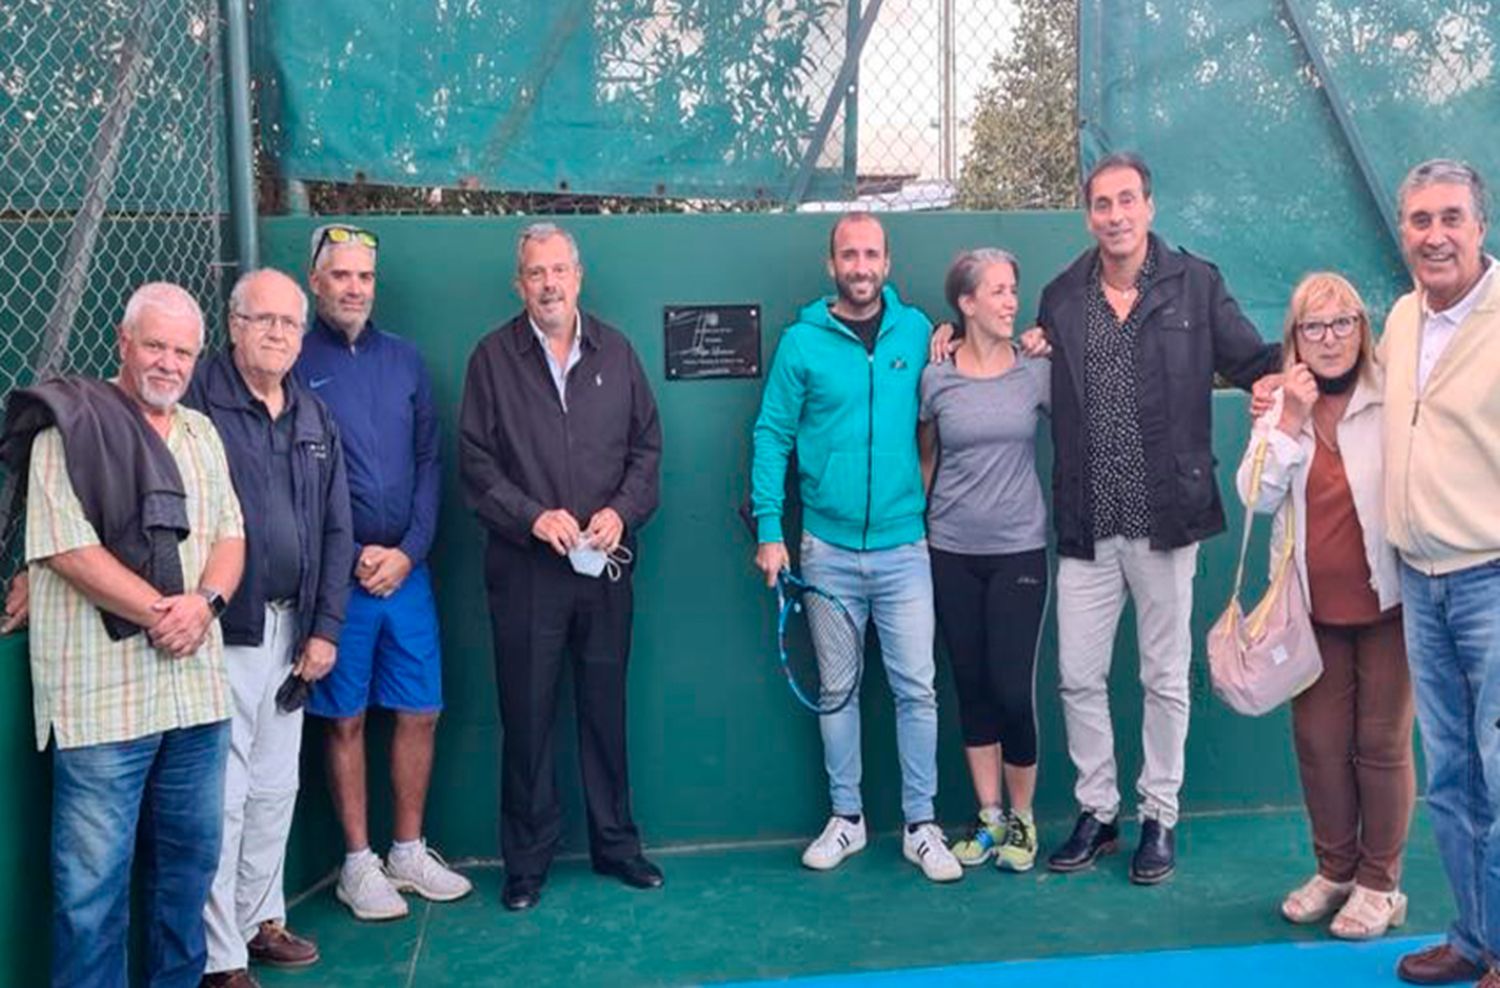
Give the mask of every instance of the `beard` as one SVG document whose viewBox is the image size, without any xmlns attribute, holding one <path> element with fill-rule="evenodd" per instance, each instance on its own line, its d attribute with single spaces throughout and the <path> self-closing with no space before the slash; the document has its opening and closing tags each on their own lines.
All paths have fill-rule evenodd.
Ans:
<svg viewBox="0 0 1500 988">
<path fill-rule="evenodd" d="M 149 380 L 145 374 L 138 374 L 135 381 L 138 399 L 153 410 L 164 412 L 170 411 L 180 400 L 186 389 L 186 382 L 171 384 Z"/>
<path fill-rule="evenodd" d="M 861 307 L 872 304 L 879 298 L 885 281 L 877 276 L 862 276 L 860 277 L 841 277 L 835 279 L 836 293 L 841 300 L 851 305 Z"/>
</svg>

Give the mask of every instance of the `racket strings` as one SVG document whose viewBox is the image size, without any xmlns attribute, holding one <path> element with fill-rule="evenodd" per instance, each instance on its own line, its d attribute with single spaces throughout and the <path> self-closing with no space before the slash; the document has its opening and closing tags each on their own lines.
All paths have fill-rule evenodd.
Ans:
<svg viewBox="0 0 1500 988">
<path fill-rule="evenodd" d="M 817 592 L 799 594 L 798 609 L 806 620 L 812 652 L 794 673 L 802 680 L 801 685 L 808 699 L 815 701 L 819 709 L 829 711 L 841 708 L 857 688 L 863 657 L 862 643 L 847 612 L 835 600 Z"/>
</svg>

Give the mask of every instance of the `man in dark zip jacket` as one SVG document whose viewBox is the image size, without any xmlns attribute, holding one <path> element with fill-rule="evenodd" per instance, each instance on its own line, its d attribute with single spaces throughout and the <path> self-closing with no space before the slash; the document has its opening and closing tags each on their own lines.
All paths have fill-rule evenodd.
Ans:
<svg viewBox="0 0 1500 988">
<path fill-rule="evenodd" d="M 311 231 L 308 266 L 316 314 L 292 374 L 326 404 L 338 424 L 348 473 L 355 556 L 338 665 L 311 691 L 307 712 L 326 723 L 328 789 L 344 835 L 345 853 L 334 894 L 358 919 L 378 922 L 408 915 L 404 891 L 441 903 L 458 899 L 473 891 L 469 879 L 449 867 L 424 838 L 425 803 L 434 762 L 437 724 L 443 704 L 441 644 L 435 594 L 428 557 L 436 532 L 441 486 L 437 417 L 427 369 L 417 347 L 373 322 L 379 241 L 373 232 L 344 224 L 328 224 Z M 393 722 L 389 753 L 393 811 L 391 846 L 383 859 L 370 845 L 365 721 L 371 706 L 390 710 Z"/>
<path fill-rule="evenodd" d="M 934 881 L 954 881 L 963 874 L 935 822 L 937 713 L 934 686 L 934 614 L 930 566 L 925 534 L 925 502 L 916 441 L 920 377 L 931 331 L 929 320 L 886 285 L 890 261 L 885 231 L 873 214 L 855 213 L 839 218 L 832 231 L 828 266 L 838 294 L 809 303 L 780 339 L 755 426 L 752 505 L 758 528 L 756 563 L 770 586 L 790 563 L 781 526 L 789 454 L 796 450 L 804 521 L 800 555 L 803 579 L 841 599 L 863 635 L 867 620 L 875 622 L 896 704 L 897 738 L 903 782 L 904 855 Z M 865 846 L 867 837 L 861 798 L 860 714 L 858 701 L 819 719 L 833 811 L 822 833 L 806 848 L 801 861 L 809 868 L 828 871 Z"/>
<path fill-rule="evenodd" d="M 348 491 L 339 433 L 327 409 L 289 375 L 306 326 L 307 299 L 293 279 L 268 268 L 242 276 L 230 295 L 228 318 L 232 347 L 201 363 L 185 402 L 208 415 L 222 438 L 233 483 L 247 520 L 245 577 L 227 607 L 220 601 L 232 702 L 230 753 L 225 775 L 223 840 L 218 869 L 205 911 L 208 946 L 204 985 L 250 985 L 249 960 L 280 966 L 305 966 L 318 960 L 317 946 L 287 930 L 282 873 L 297 791 L 303 714 L 278 707 L 277 693 L 291 674 L 312 683 L 332 669 L 345 610 L 353 552 Z"/>
<path fill-rule="evenodd" d="M 636 532 L 658 507 L 661 433 L 656 405 L 639 360 L 625 336 L 577 308 L 582 272 L 576 241 L 559 227 L 541 222 L 525 229 L 518 242 L 516 287 L 526 310 L 481 340 L 469 360 L 460 414 L 460 471 L 466 501 L 488 531 L 485 566 L 503 733 L 501 839 L 506 868 L 502 902 L 511 911 L 535 907 L 561 833 L 561 812 L 555 783 L 553 739 L 559 678 L 565 652 L 572 656 L 592 868 L 636 888 L 660 887 L 661 871 L 644 857 L 630 805 L 626 743 L 625 690 L 632 618 L 632 566 Z"/>
<path fill-rule="evenodd" d="M 1049 868 L 1063 872 L 1081 870 L 1117 847 L 1119 798 L 1107 685 L 1116 626 L 1127 594 L 1135 602 L 1144 701 L 1140 798 L 1141 836 L 1130 870 L 1131 881 L 1145 885 L 1165 880 L 1175 869 L 1175 840 L 1189 711 L 1190 615 L 1198 542 L 1225 529 L 1211 449 L 1211 409 L 1215 372 L 1245 390 L 1280 368 L 1280 347 L 1265 342 L 1229 294 L 1215 266 L 1170 247 L 1149 231 L 1154 212 L 1149 171 L 1139 157 L 1124 153 L 1107 156 L 1094 167 L 1084 188 L 1087 224 L 1097 243 L 1043 289 L 1038 319 L 1052 353 L 1053 510 L 1058 542 L 1057 610 L 1061 688 L 1070 755 L 1078 773 L 1074 792 L 1082 810 L 1069 840 L 1049 857 Z"/>
</svg>

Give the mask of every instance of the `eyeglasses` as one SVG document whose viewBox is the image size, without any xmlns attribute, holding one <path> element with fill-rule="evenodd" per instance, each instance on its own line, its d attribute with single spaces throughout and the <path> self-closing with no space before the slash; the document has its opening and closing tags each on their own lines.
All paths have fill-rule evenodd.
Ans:
<svg viewBox="0 0 1500 988">
<path fill-rule="evenodd" d="M 231 318 L 237 318 L 247 323 L 260 332 L 268 332 L 274 328 L 281 328 L 290 333 L 300 334 L 304 329 L 304 322 L 293 317 L 274 313 L 249 313 L 236 311 L 231 313 Z"/>
<path fill-rule="evenodd" d="M 331 244 L 338 245 L 353 243 L 366 247 L 373 251 L 378 250 L 379 239 L 374 233 L 360 228 L 341 226 L 329 226 L 323 230 L 312 255 L 312 266 L 316 268 L 316 263 L 325 247 Z"/>
<path fill-rule="evenodd" d="M 1310 343 L 1322 342 L 1330 331 L 1336 339 L 1346 339 L 1359 327 L 1361 317 L 1346 314 L 1324 321 L 1307 321 L 1299 322 L 1296 327 L 1301 336 Z"/>
</svg>

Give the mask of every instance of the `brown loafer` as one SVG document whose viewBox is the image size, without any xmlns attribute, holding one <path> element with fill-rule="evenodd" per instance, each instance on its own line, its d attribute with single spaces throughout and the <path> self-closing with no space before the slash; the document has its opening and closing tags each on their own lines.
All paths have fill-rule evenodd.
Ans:
<svg viewBox="0 0 1500 988">
<path fill-rule="evenodd" d="M 259 983 L 245 968 L 227 971 L 210 973 L 204 975 L 200 983 L 200 988 L 261 988 Z"/>
<path fill-rule="evenodd" d="M 291 932 L 282 922 L 269 920 L 261 923 L 256 935 L 248 944 L 248 952 L 252 960 L 272 967 L 287 968 L 305 967 L 319 960 L 319 952 L 315 943 Z"/>
<path fill-rule="evenodd" d="M 1467 959 L 1446 942 L 1403 956 L 1398 963 L 1397 972 L 1399 978 L 1410 983 L 1429 985 L 1472 982 L 1487 974 L 1483 967 Z"/>
</svg>

